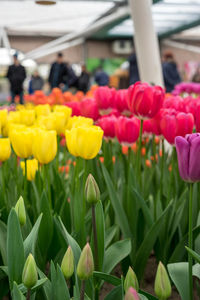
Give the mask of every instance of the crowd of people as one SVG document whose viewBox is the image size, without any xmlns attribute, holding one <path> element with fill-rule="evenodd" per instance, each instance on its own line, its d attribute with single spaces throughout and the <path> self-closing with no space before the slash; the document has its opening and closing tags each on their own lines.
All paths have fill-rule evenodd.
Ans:
<svg viewBox="0 0 200 300">
<path fill-rule="evenodd" d="M 82 91 L 85 93 L 87 92 L 90 86 L 90 75 L 84 64 L 81 68 L 81 73 L 78 77 L 75 73 L 72 67 L 67 63 L 64 60 L 63 54 L 60 51 L 57 55 L 55 63 L 54 61 L 50 68 L 48 79 L 49 86 L 51 90 L 56 87 L 60 88 L 64 92 L 70 89 L 74 89 Z M 15 103 L 15 96 L 18 95 L 21 103 L 23 103 L 23 84 L 26 77 L 26 72 L 25 68 L 21 65 L 16 52 L 16 54 L 13 57 L 13 64 L 8 68 L 7 77 L 10 83 L 11 103 Z M 171 52 L 166 52 L 163 57 L 162 62 L 163 75 L 166 92 L 172 92 L 175 86 L 176 85 L 181 82 L 181 77 L 178 70 L 177 65 Z M 129 64 L 129 83 L 130 85 L 140 80 L 137 62 L 136 54 L 134 53 L 128 58 Z M 30 79 L 28 89 L 28 93 L 31 94 L 38 90 L 42 90 L 44 86 L 44 79 L 42 78 L 37 70 L 35 70 Z M 103 69 L 99 67 L 96 71 L 94 75 L 94 82 L 100 86 L 105 86 L 109 85 L 109 76 Z M 200 82 L 200 67 L 199 67 L 193 77 L 193 82 Z"/>
</svg>

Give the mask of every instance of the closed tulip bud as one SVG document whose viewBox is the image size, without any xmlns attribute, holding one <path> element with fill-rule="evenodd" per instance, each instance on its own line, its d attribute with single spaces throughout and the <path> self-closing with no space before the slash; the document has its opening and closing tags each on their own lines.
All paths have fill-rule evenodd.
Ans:
<svg viewBox="0 0 200 300">
<path fill-rule="evenodd" d="M 91 174 L 89 174 L 86 182 L 85 189 L 86 200 L 91 204 L 93 204 L 97 203 L 100 199 L 100 192 L 97 184 L 94 178 Z"/>
<path fill-rule="evenodd" d="M 140 299 L 136 290 L 132 287 L 130 287 L 127 291 L 125 295 L 125 300 L 140 300 Z"/>
<path fill-rule="evenodd" d="M 94 270 L 94 266 L 93 255 L 89 244 L 88 242 L 82 251 L 78 264 L 77 269 L 77 273 L 78 277 L 82 280 L 86 280 L 92 276 Z"/>
<path fill-rule="evenodd" d="M 25 263 L 22 275 L 22 281 L 25 286 L 29 289 L 31 289 L 37 282 L 38 278 L 37 267 L 33 256 L 31 255 L 33 254 L 29 254 L 29 255 Z"/>
<path fill-rule="evenodd" d="M 135 273 L 131 267 L 129 267 L 128 271 L 125 278 L 124 285 L 124 289 L 126 293 L 127 291 L 130 287 L 132 287 L 137 291 L 139 290 L 139 286 L 137 278 Z"/>
<path fill-rule="evenodd" d="M 160 262 L 158 266 L 158 267 L 155 280 L 154 289 L 155 293 L 159 299 L 160 299 L 164 300 L 169 298 L 171 294 L 171 286 L 169 278 L 166 270 L 163 264 Z"/>
<path fill-rule="evenodd" d="M 25 209 L 24 200 L 22 196 L 21 195 L 15 206 L 15 209 L 18 216 L 19 221 L 21 226 L 25 225 L 26 221 L 26 213 Z"/>
<path fill-rule="evenodd" d="M 63 258 L 61 265 L 61 269 L 65 278 L 65 279 L 69 279 L 73 274 L 74 270 L 74 257 L 73 252 L 70 246 L 69 246 Z"/>
</svg>

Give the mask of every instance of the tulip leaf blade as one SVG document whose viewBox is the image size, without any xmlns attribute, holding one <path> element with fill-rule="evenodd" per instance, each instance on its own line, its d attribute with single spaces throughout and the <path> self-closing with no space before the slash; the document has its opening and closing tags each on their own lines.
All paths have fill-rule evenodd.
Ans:
<svg viewBox="0 0 200 300">
<path fill-rule="evenodd" d="M 118 227 L 117 225 L 114 225 L 110 227 L 106 230 L 105 235 L 105 248 L 107 248 L 110 244 L 114 237 L 117 231 Z"/>
<path fill-rule="evenodd" d="M 146 299 L 151 300 L 157 300 L 159 299 L 154 296 L 140 289 L 139 292 L 140 298 L 142 294 L 143 295 L 146 296 Z"/>
<path fill-rule="evenodd" d="M 179 263 L 167 264 L 168 271 L 172 280 L 176 287 L 180 295 L 182 300 L 186 300 L 190 299 L 189 288 L 189 280 L 188 267 L 188 263 L 186 262 L 181 262 Z"/>
<path fill-rule="evenodd" d="M 6 246 L 7 232 L 7 228 L 6 224 L 1 221 L 0 222 L 0 251 L 4 265 L 7 265 L 7 253 Z"/>
<path fill-rule="evenodd" d="M 131 233 L 130 229 L 125 212 L 123 207 L 117 194 L 115 190 L 112 182 L 108 172 L 106 168 L 103 164 L 101 164 L 104 177 L 107 187 L 112 205 L 115 212 L 117 222 L 121 230 L 123 235 L 125 238 L 129 238 L 131 237 Z"/>
<path fill-rule="evenodd" d="M 113 289 L 111 291 L 104 299 L 105 300 L 110 300 L 123 299 L 122 291 L 122 287 L 123 286 L 119 285 L 117 286 Z"/>
<path fill-rule="evenodd" d="M 107 274 L 108 273 L 98 272 L 94 271 L 93 274 L 93 276 L 101 279 L 115 286 L 117 286 L 121 284 L 121 279 L 115 276 Z"/>
<path fill-rule="evenodd" d="M 15 281 L 20 284 L 22 277 L 22 273 L 24 265 L 25 260 L 24 253 L 24 248 L 22 236 L 18 218 L 16 212 L 14 208 L 12 208 L 9 215 L 8 219 L 7 232 L 7 252 L 8 270 L 9 282 L 12 289 L 13 283 Z"/>
<path fill-rule="evenodd" d="M 138 201 L 139 205 L 140 205 L 145 218 L 146 222 L 148 226 L 152 226 L 153 222 L 151 214 L 149 209 L 144 199 L 143 198 L 134 187 L 133 190 L 132 190 Z"/>
<path fill-rule="evenodd" d="M 105 231 L 104 216 L 103 207 L 101 201 L 100 201 L 96 204 L 95 208 L 96 220 L 97 233 L 98 245 L 98 254 L 99 270 L 102 270 L 104 260 L 105 250 Z"/>
<path fill-rule="evenodd" d="M 105 252 L 104 268 L 103 269 L 104 272 L 109 274 L 118 263 L 130 254 L 131 250 L 131 243 L 130 239 L 124 239 L 126 240 L 118 241 L 116 242 L 109 247 Z"/>
<path fill-rule="evenodd" d="M 196 260 L 200 265 L 200 255 L 198 254 L 190 248 L 186 246 L 185 245 L 186 250 L 191 254 L 195 261 Z"/>
<path fill-rule="evenodd" d="M 31 252 L 35 257 L 35 251 L 36 243 L 38 235 L 40 225 L 42 218 L 42 214 L 40 214 L 40 216 L 38 218 L 31 231 L 24 242 L 25 259 Z"/>
<path fill-rule="evenodd" d="M 70 300 L 70 297 L 67 285 L 64 276 L 58 264 L 56 269 L 53 262 L 51 262 L 51 276 L 52 290 L 51 288 L 52 295 L 52 299 L 63 300 Z"/>
<path fill-rule="evenodd" d="M 13 285 L 12 295 L 12 299 L 15 300 L 23 300 L 27 299 L 25 297 L 20 290 L 15 281 Z"/>
</svg>

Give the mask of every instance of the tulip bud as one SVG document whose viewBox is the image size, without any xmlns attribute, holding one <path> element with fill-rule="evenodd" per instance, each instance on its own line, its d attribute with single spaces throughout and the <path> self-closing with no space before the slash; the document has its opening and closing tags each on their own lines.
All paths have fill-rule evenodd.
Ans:
<svg viewBox="0 0 200 300">
<path fill-rule="evenodd" d="M 163 299 L 164 300 L 169 298 L 171 294 L 171 286 L 169 278 L 166 270 L 164 266 L 160 261 L 158 267 L 155 280 L 154 289 L 155 293 L 159 299 Z"/>
<path fill-rule="evenodd" d="M 125 292 L 131 287 L 132 287 L 137 291 L 139 290 L 139 286 L 137 278 L 135 273 L 131 267 L 129 267 L 128 271 L 125 278 L 124 284 L 124 288 Z"/>
<path fill-rule="evenodd" d="M 125 300 L 140 300 L 140 299 L 137 292 L 134 288 L 130 287 L 127 291 L 125 295 Z"/>
<path fill-rule="evenodd" d="M 94 266 L 93 255 L 89 244 L 88 242 L 82 251 L 78 264 L 77 269 L 77 273 L 78 277 L 82 280 L 86 280 L 90 277 L 92 276 L 94 270 Z"/>
<path fill-rule="evenodd" d="M 26 213 L 24 204 L 24 200 L 22 196 L 21 195 L 17 202 L 15 206 L 15 209 L 18 216 L 19 220 L 21 226 L 25 225 L 26 221 Z"/>
<path fill-rule="evenodd" d="M 31 289 L 37 282 L 38 278 L 37 267 L 33 256 L 31 255 L 33 254 L 29 254 L 29 255 L 25 263 L 22 275 L 22 281 L 25 286 L 29 289 Z"/>
<path fill-rule="evenodd" d="M 63 258 L 61 265 L 61 269 L 65 278 L 65 279 L 69 279 L 73 274 L 74 270 L 74 257 L 73 252 L 70 246 L 69 246 Z"/>
<path fill-rule="evenodd" d="M 93 204 L 97 203 L 100 199 L 100 192 L 97 184 L 94 178 L 91 174 L 89 174 L 86 182 L 85 189 L 85 193 L 87 201 L 91 204 Z"/>
</svg>

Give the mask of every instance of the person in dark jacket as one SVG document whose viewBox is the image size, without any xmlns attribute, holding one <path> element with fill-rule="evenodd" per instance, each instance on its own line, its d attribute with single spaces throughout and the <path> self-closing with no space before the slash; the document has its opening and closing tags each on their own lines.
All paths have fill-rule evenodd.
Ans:
<svg viewBox="0 0 200 300">
<path fill-rule="evenodd" d="M 44 84 L 44 80 L 43 79 L 39 74 L 37 70 L 35 71 L 34 72 L 29 83 L 29 94 L 33 94 L 34 92 L 38 90 L 42 90 Z"/>
<path fill-rule="evenodd" d="M 109 85 L 109 78 L 108 74 L 104 71 L 103 70 L 102 68 L 99 68 L 96 73 L 95 75 L 95 79 L 96 83 L 100 86 L 105 86 Z"/>
<path fill-rule="evenodd" d="M 17 52 L 13 57 L 14 62 L 10 67 L 9 65 L 8 71 L 6 76 L 8 79 L 10 83 L 11 99 L 11 103 L 15 103 L 15 96 L 18 95 L 20 99 L 20 104 L 23 104 L 23 83 L 26 77 L 26 72 L 24 67 L 19 63 Z"/>
<path fill-rule="evenodd" d="M 90 78 L 89 74 L 86 69 L 86 66 L 84 65 L 82 65 L 82 71 L 80 77 L 78 79 L 78 90 L 83 91 L 85 94 L 88 90 L 89 86 L 89 82 Z"/>
<path fill-rule="evenodd" d="M 164 61 L 162 66 L 163 68 L 163 74 L 166 91 L 168 93 L 169 93 L 174 90 L 175 85 L 181 82 L 181 78 L 177 68 L 177 65 L 171 52 L 166 52 L 164 55 Z"/>
<path fill-rule="evenodd" d="M 131 85 L 137 82 L 138 81 L 140 81 L 138 69 L 136 54 L 134 53 L 129 57 L 128 62 L 129 60 L 129 84 Z"/>
<path fill-rule="evenodd" d="M 63 61 L 63 55 L 60 51 L 57 55 L 57 60 L 51 66 L 50 72 L 49 75 L 48 81 L 52 89 L 56 87 L 63 88 L 66 83 L 65 81 L 67 76 L 67 67 L 65 63 Z"/>
</svg>

